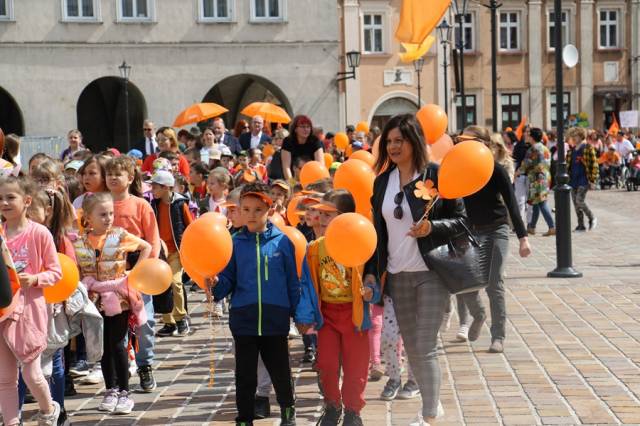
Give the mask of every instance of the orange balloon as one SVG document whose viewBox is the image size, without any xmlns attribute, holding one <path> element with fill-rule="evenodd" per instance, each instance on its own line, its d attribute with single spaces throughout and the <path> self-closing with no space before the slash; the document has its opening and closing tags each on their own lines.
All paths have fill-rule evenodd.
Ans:
<svg viewBox="0 0 640 426">
<path fill-rule="evenodd" d="M 337 170 L 334 176 L 334 189 L 346 189 L 351 193 L 356 203 L 356 211 L 361 212 L 365 212 L 370 211 L 371 207 L 370 200 L 373 193 L 373 185 L 376 175 L 368 164 L 358 159 L 349 159 Z"/>
<path fill-rule="evenodd" d="M 197 272 L 190 263 L 188 259 L 181 255 L 181 263 L 184 270 L 195 283 L 201 288 L 205 291 L 205 277 Z"/>
<path fill-rule="evenodd" d="M 144 294 L 151 295 L 160 295 L 170 287 L 172 280 L 172 273 L 171 268 L 165 261 L 154 258 L 148 258 L 137 263 L 128 276 L 128 285 Z"/>
<path fill-rule="evenodd" d="M 226 216 L 218 212 L 209 212 L 202 214 L 199 218 L 199 219 L 212 220 L 225 226 L 227 225 L 228 220 Z"/>
<path fill-rule="evenodd" d="M 43 288 L 44 297 L 47 303 L 59 303 L 65 301 L 75 290 L 80 280 L 79 271 L 75 262 L 68 256 L 58 252 L 58 257 L 62 272 L 62 276 L 60 280 L 52 286 Z"/>
<path fill-rule="evenodd" d="M 262 153 L 262 154 L 265 159 L 272 156 L 275 153 L 275 149 L 272 144 L 266 144 L 263 146 Z"/>
<path fill-rule="evenodd" d="M 334 161 L 334 160 L 333 156 L 329 153 L 324 153 L 324 160 L 325 166 L 328 170 L 330 168 Z"/>
<path fill-rule="evenodd" d="M 348 159 L 352 154 L 353 152 L 353 148 L 351 144 L 348 144 L 345 150 L 345 155 Z"/>
<path fill-rule="evenodd" d="M 337 132 L 334 137 L 334 143 L 337 148 L 341 150 L 345 150 L 349 144 L 349 139 L 346 133 L 342 132 Z"/>
<path fill-rule="evenodd" d="M 214 276 L 224 269 L 231 258 L 233 246 L 231 237 L 225 223 L 213 216 L 208 216 L 205 215 L 190 224 L 184 232 L 180 248 L 183 257 L 188 258 L 194 270 L 205 277 Z"/>
<path fill-rule="evenodd" d="M 285 226 L 281 231 L 286 235 L 293 244 L 295 249 L 296 264 L 298 275 L 298 277 L 301 277 L 302 269 L 302 265 L 306 255 L 307 241 L 303 234 L 293 226 Z"/>
<path fill-rule="evenodd" d="M 440 196 L 446 199 L 451 199 L 469 196 L 483 188 L 489 181 L 493 172 L 494 166 L 494 158 L 490 150 L 483 143 L 471 140 L 468 140 L 457 144 L 447 153 L 442 161 L 438 174 L 438 189 Z"/>
<path fill-rule="evenodd" d="M 448 126 L 448 121 L 447 116 L 443 109 L 437 105 L 433 104 L 428 104 L 421 108 L 416 114 L 416 116 L 422 128 L 427 143 L 432 144 L 436 142 L 445 132 Z"/>
<path fill-rule="evenodd" d="M 351 159 L 355 159 L 360 160 L 364 162 L 370 166 L 372 168 L 373 168 L 375 164 L 375 160 L 374 156 L 370 152 L 363 150 L 359 150 L 355 152 L 348 158 Z"/>
<path fill-rule="evenodd" d="M 282 231 L 286 224 L 284 219 L 279 213 L 275 212 L 269 217 L 269 219 L 273 224 L 275 226 Z"/>
<path fill-rule="evenodd" d="M 302 168 L 300 172 L 300 181 L 303 187 L 322 179 L 330 177 L 329 171 L 322 163 L 315 161 L 308 161 Z"/>
<path fill-rule="evenodd" d="M 300 218 L 297 214 L 298 206 L 304 197 L 300 196 L 296 196 L 291 199 L 287 207 L 287 211 L 286 213 L 287 219 L 290 225 L 296 227 L 300 222 Z"/>
<path fill-rule="evenodd" d="M 367 122 L 363 121 L 360 122 L 356 124 L 356 131 L 358 132 L 362 132 L 369 133 L 369 126 Z"/>
<path fill-rule="evenodd" d="M 332 220 L 326 230 L 325 235 L 325 242 L 328 254 L 337 262 L 348 267 L 356 267 L 362 265 L 368 261 L 375 251 L 377 242 L 377 237 L 375 229 L 373 225 L 368 219 L 357 213 L 344 213 Z"/>
<path fill-rule="evenodd" d="M 452 149 L 454 145 L 452 140 L 450 136 L 445 133 L 441 137 L 437 142 L 431 145 L 427 145 L 429 152 L 429 159 L 435 163 L 440 164 L 445 155 Z"/>
</svg>

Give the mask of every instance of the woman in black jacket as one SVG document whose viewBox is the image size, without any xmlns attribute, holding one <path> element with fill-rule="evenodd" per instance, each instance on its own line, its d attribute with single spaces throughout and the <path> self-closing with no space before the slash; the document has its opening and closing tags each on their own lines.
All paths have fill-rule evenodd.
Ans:
<svg viewBox="0 0 640 426">
<path fill-rule="evenodd" d="M 418 425 L 433 421 L 442 411 L 439 401 L 441 374 L 437 356 L 437 335 L 449 302 L 449 292 L 435 272 L 430 270 L 424 256 L 434 248 L 444 244 L 453 236 L 464 230 L 465 210 L 461 199 L 435 201 L 427 220 L 417 223 L 424 213 L 427 201 L 414 195 L 417 183 L 430 179 L 437 188 L 437 165 L 428 162 L 428 157 L 421 129 L 412 114 L 394 116 L 386 125 L 380 139 L 380 153 L 375 168 L 379 174 L 374 183 L 374 192 L 372 197 L 373 219 L 378 238 L 377 250 L 365 268 L 365 283 L 380 279 L 383 288 L 393 301 L 398 323 L 410 364 L 420 388 L 423 403 L 422 410 L 413 424 Z"/>
</svg>

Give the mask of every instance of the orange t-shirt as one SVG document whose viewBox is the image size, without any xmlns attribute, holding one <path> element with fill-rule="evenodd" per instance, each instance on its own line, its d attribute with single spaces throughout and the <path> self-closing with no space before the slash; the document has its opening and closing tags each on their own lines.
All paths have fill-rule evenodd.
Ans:
<svg viewBox="0 0 640 426">
<path fill-rule="evenodd" d="M 149 242 L 152 247 L 151 258 L 158 258 L 160 251 L 160 241 L 156 219 L 153 211 L 149 203 L 144 199 L 134 196 L 128 196 L 125 200 L 119 201 L 114 201 L 114 221 L 113 226 L 121 227 L 130 233 Z"/>
<path fill-rule="evenodd" d="M 158 225 L 160 237 L 165 243 L 169 254 L 176 252 L 177 250 L 173 236 L 172 228 L 171 228 L 169 204 L 160 201 L 158 211 Z M 183 205 L 183 215 L 185 227 L 193 221 L 186 202 Z"/>
</svg>

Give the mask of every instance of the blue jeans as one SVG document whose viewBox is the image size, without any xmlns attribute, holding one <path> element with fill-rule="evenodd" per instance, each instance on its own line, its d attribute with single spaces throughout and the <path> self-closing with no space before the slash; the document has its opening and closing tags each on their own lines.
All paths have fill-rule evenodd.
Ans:
<svg viewBox="0 0 640 426">
<path fill-rule="evenodd" d="M 137 328 L 136 335 L 138 342 L 138 351 L 136 354 L 136 363 L 138 368 L 152 365 L 154 356 L 155 331 L 154 330 L 156 322 L 154 316 L 153 300 L 151 296 L 144 294 L 142 296 L 147 317 L 147 322 L 139 327 Z"/>
<path fill-rule="evenodd" d="M 60 407 L 64 409 L 65 373 L 63 359 L 63 348 L 59 348 L 54 354 L 52 358 L 52 374 L 49 380 L 49 386 L 51 394 L 53 400 L 59 403 Z M 19 402 L 20 409 L 24 403 L 26 392 L 26 385 L 22 378 L 21 374 L 18 382 Z"/>
<path fill-rule="evenodd" d="M 531 221 L 528 228 L 535 229 L 540 213 L 542 213 L 542 215 L 549 228 L 555 228 L 554 221 L 550 210 L 546 200 L 542 202 L 533 205 L 533 209 L 532 214 Z"/>
</svg>

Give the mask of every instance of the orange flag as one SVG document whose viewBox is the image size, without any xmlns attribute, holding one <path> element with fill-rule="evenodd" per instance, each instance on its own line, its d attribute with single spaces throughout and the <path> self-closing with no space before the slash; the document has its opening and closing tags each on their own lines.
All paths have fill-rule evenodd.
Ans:
<svg viewBox="0 0 640 426">
<path fill-rule="evenodd" d="M 401 7 L 400 20 L 395 35 L 399 41 L 417 45 L 421 45 L 436 26 L 450 5 L 451 0 L 403 0 Z"/>
<path fill-rule="evenodd" d="M 525 124 L 526 124 L 527 118 L 526 114 L 525 116 L 524 114 L 519 124 L 515 131 L 515 133 L 519 141 L 522 140 L 523 133 Z"/>
<path fill-rule="evenodd" d="M 613 121 L 608 130 L 608 133 L 611 135 L 616 136 L 618 133 L 620 129 L 620 128 L 615 115 L 613 112 L 612 115 Z"/>
</svg>

